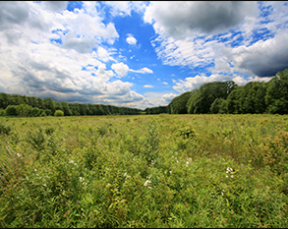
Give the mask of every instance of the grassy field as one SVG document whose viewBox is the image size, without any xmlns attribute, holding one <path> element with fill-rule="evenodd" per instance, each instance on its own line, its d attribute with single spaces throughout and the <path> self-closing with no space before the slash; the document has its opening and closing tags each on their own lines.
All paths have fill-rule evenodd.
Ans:
<svg viewBox="0 0 288 229">
<path fill-rule="evenodd" d="M 17 118 L 0 118 L 0 227 L 258 227 L 288 227 L 288 116 L 272 115 L 164 115 L 59 117 Z"/>
</svg>

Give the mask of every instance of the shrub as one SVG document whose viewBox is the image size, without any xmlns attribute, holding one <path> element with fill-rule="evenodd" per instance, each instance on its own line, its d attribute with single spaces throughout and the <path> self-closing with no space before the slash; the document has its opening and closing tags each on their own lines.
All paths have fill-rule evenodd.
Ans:
<svg viewBox="0 0 288 229">
<path fill-rule="evenodd" d="M 0 125 L 0 134 L 2 134 L 9 135 L 11 131 L 11 127 L 7 125 L 3 122 L 1 122 Z"/>
<path fill-rule="evenodd" d="M 54 127 L 46 127 L 45 129 L 45 133 L 48 135 L 52 135 L 54 133 L 55 129 Z"/>
<path fill-rule="evenodd" d="M 56 117 L 64 116 L 64 112 L 61 110 L 56 110 L 54 114 L 55 118 Z"/>
<path fill-rule="evenodd" d="M 30 143 L 33 147 L 34 148 L 39 151 L 44 149 L 45 147 L 45 140 L 46 140 L 44 135 L 43 132 L 42 128 L 39 128 L 35 133 L 29 132 L 28 133 L 26 139 L 26 141 Z"/>
<path fill-rule="evenodd" d="M 9 116 L 17 116 L 18 115 L 17 110 L 17 106 L 13 105 L 9 105 L 5 110 L 6 115 Z"/>
<path fill-rule="evenodd" d="M 51 110 L 49 109 L 45 109 L 44 112 L 45 112 L 47 116 L 51 116 L 52 114 Z"/>
<path fill-rule="evenodd" d="M 5 116 L 5 110 L 4 109 L 0 109 L 0 116 Z"/>
</svg>

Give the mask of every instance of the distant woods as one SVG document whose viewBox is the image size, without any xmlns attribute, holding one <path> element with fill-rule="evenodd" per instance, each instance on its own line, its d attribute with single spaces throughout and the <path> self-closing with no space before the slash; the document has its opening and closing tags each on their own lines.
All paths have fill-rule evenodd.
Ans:
<svg viewBox="0 0 288 229">
<path fill-rule="evenodd" d="M 265 113 L 278 114 L 288 114 L 288 69 L 279 72 L 268 82 L 250 82 L 243 86 L 238 86 L 234 81 L 222 82 L 217 82 L 205 83 L 198 89 L 184 93 L 176 97 L 170 102 L 168 106 L 164 106 L 151 108 L 146 108 L 145 111 L 148 114 L 158 114 L 162 113 L 177 114 L 215 114 L 219 113 L 224 114 L 244 114 L 248 113 L 255 114 Z"/>
<path fill-rule="evenodd" d="M 0 116 L 18 116 L 25 117 L 54 116 L 59 116 L 60 113 L 63 112 L 64 116 L 71 116 L 94 115 L 128 115 L 139 114 L 144 111 L 139 109 L 123 107 L 118 107 L 109 105 L 97 104 L 82 104 L 76 103 L 58 102 L 54 101 L 50 98 L 43 99 L 35 97 L 18 95 L 13 95 L 2 93 L 0 93 Z"/>
<path fill-rule="evenodd" d="M 277 73 L 269 82 L 250 82 L 243 86 L 238 86 L 234 81 L 222 82 L 217 82 L 205 83 L 198 89 L 186 92 L 176 97 L 166 106 L 162 106 L 150 108 L 146 108 L 144 111 L 140 109 L 123 107 L 118 107 L 110 105 L 96 104 L 85 104 L 61 102 L 54 101 L 50 98 L 41 99 L 36 97 L 6 94 L 0 92 L 0 116 L 26 116 L 31 117 L 55 115 L 55 112 L 61 110 L 65 116 L 96 115 L 116 115 L 159 114 L 163 113 L 174 114 L 240 114 L 253 113 L 258 114 L 262 113 L 281 114 L 288 114 L 288 69 Z"/>
</svg>

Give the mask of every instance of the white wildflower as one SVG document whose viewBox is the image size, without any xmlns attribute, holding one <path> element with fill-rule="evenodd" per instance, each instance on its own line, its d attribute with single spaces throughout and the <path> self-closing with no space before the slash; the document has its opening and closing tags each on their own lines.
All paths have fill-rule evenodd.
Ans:
<svg viewBox="0 0 288 229">
<path fill-rule="evenodd" d="M 190 162 L 186 161 L 186 167 L 188 167 L 189 163 Z"/>
<path fill-rule="evenodd" d="M 147 185 L 151 183 L 151 181 L 147 180 L 146 180 L 146 183 L 145 181 L 144 186 L 149 186 Z"/>
<path fill-rule="evenodd" d="M 226 176 L 227 179 L 229 176 Z"/>
<path fill-rule="evenodd" d="M 18 157 L 22 157 L 21 156 L 18 152 L 17 155 Z"/>
<path fill-rule="evenodd" d="M 75 161 L 71 160 L 68 162 L 74 164 L 74 162 Z"/>
<path fill-rule="evenodd" d="M 124 176 L 127 176 L 127 173 L 124 173 Z"/>
<path fill-rule="evenodd" d="M 170 172 L 170 175 L 172 175 L 172 171 L 168 171 Z"/>
<path fill-rule="evenodd" d="M 85 179 L 83 177 L 79 177 L 80 182 L 83 182 Z"/>
<path fill-rule="evenodd" d="M 37 169 L 34 169 L 35 172 L 37 172 Z"/>
<path fill-rule="evenodd" d="M 231 178 L 233 178 L 233 175 L 231 175 Z"/>
</svg>

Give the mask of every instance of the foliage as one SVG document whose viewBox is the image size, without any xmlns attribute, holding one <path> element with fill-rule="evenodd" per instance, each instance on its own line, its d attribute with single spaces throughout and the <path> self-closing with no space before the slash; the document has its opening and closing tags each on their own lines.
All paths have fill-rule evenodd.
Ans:
<svg viewBox="0 0 288 229">
<path fill-rule="evenodd" d="M 6 115 L 9 116 L 17 116 L 18 115 L 17 110 L 17 106 L 13 105 L 9 105 L 5 110 Z"/>
<path fill-rule="evenodd" d="M 181 95 L 174 98 L 173 99 L 169 104 L 170 113 L 173 114 L 187 114 L 187 110 L 186 105 L 191 95 L 191 92 L 186 92 L 182 94 Z"/>
<path fill-rule="evenodd" d="M 61 110 L 56 110 L 54 114 L 55 117 L 64 116 L 64 112 Z"/>
<path fill-rule="evenodd" d="M 12 130 L 10 125 L 7 125 L 5 121 L 1 119 L 0 126 L 0 135 L 9 135 L 11 131 Z"/>
<path fill-rule="evenodd" d="M 287 226 L 288 191 L 288 166 L 287 162 L 288 132 L 287 117 L 267 114 L 229 115 L 225 114 L 201 115 L 168 115 L 127 116 L 123 117 L 105 116 L 68 117 L 64 119 L 56 119 L 52 117 L 38 118 L 25 118 L 1 119 L 1 126 L 10 127 L 10 134 L 1 134 L 0 143 L 0 222 L 1 227 L 130 227 L 259 227 L 272 227 L 283 228 Z"/>
</svg>

